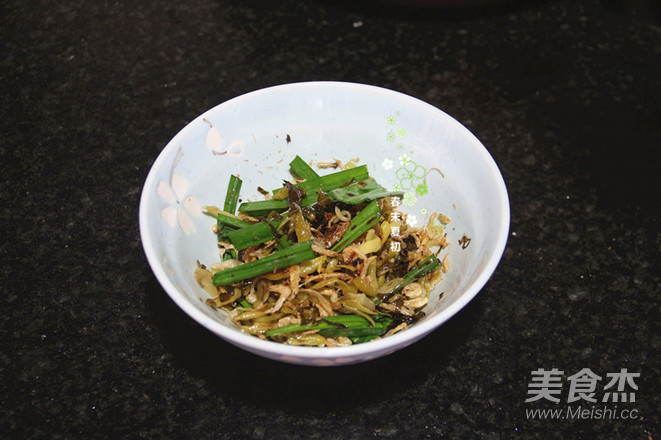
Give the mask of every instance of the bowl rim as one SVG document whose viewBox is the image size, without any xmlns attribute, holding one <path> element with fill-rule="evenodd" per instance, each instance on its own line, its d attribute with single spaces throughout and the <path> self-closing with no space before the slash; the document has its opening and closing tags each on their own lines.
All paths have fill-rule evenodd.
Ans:
<svg viewBox="0 0 661 440">
<path fill-rule="evenodd" d="M 480 140 L 461 123 L 440 109 L 418 98 L 384 87 L 353 82 L 333 81 L 308 81 L 275 85 L 241 94 L 218 104 L 192 119 L 165 145 L 151 166 L 142 189 L 139 207 L 139 229 L 143 250 L 154 275 L 168 295 L 183 311 L 197 322 L 226 341 L 251 352 L 275 359 L 285 359 L 289 358 L 303 360 L 349 358 L 365 358 L 376 357 L 395 351 L 420 339 L 443 324 L 469 303 L 486 284 L 495 271 L 503 255 L 508 238 L 510 225 L 510 203 L 504 179 L 494 159 Z M 393 335 L 366 343 L 342 347 L 323 347 L 293 346 L 258 338 L 207 317 L 181 293 L 170 279 L 157 254 L 153 239 L 149 230 L 149 200 L 157 182 L 157 171 L 175 145 L 178 138 L 184 135 L 197 122 L 220 108 L 240 100 L 257 98 L 261 95 L 267 95 L 276 89 L 294 89 L 328 87 L 340 88 L 347 92 L 355 93 L 365 90 L 405 99 L 447 118 L 477 146 L 491 175 L 489 180 L 494 183 L 501 212 L 498 220 L 497 239 L 491 254 L 477 278 L 450 304 L 437 314 Z"/>
</svg>

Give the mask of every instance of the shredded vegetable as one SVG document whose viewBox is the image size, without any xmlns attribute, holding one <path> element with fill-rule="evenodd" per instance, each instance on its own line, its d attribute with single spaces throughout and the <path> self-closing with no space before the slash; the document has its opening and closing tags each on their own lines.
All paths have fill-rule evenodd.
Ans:
<svg viewBox="0 0 661 440">
<path fill-rule="evenodd" d="M 236 176 L 231 176 L 222 210 L 213 206 L 205 206 L 206 213 L 216 218 L 215 228 L 221 259 L 209 266 L 198 263 L 194 278 L 209 295 L 208 306 L 226 311 L 234 323 L 244 331 L 264 339 L 294 345 L 321 346 L 342 346 L 365 342 L 393 334 L 423 318 L 430 291 L 449 269 L 448 253 L 439 259 L 440 253 L 449 245 L 443 228 L 450 220 L 444 215 L 433 213 L 425 227 L 416 228 L 408 224 L 406 214 L 397 210 L 403 193 L 388 191 L 370 177 L 365 164 L 322 175 L 297 155 L 290 165 L 293 177 L 271 192 L 266 200 L 238 203 L 242 181 Z"/>
</svg>

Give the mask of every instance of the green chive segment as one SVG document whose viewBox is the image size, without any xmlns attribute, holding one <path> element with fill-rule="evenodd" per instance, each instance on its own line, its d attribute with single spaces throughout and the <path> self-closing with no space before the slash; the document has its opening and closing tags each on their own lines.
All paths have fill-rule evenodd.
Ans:
<svg viewBox="0 0 661 440">
<path fill-rule="evenodd" d="M 289 208 L 289 204 L 287 200 L 274 200 L 262 200 L 242 203 L 239 207 L 239 211 L 251 216 L 258 217 L 266 216 L 273 211 L 278 212 L 283 212 Z M 302 200 L 301 207 L 312 206 L 317 200 L 317 194 L 306 195 Z"/>
<path fill-rule="evenodd" d="M 235 175 L 231 175 L 229 184 L 227 189 L 226 196 L 224 204 L 224 211 L 225 211 L 231 214 L 235 214 L 239 198 L 242 181 L 239 177 Z"/>
<path fill-rule="evenodd" d="M 310 165 L 305 162 L 298 154 L 290 164 L 290 167 L 295 174 L 304 179 L 318 179 L 319 176 Z"/>
<path fill-rule="evenodd" d="M 322 176 L 316 179 L 309 179 L 303 182 L 298 183 L 297 185 L 303 188 L 307 194 L 315 193 L 317 190 L 328 191 L 338 188 L 354 181 L 361 181 L 370 177 L 366 165 L 362 165 L 360 166 L 343 170 Z"/>
<path fill-rule="evenodd" d="M 359 182 L 369 178 L 369 173 L 366 165 L 363 165 L 343 170 L 321 176 L 308 178 L 308 179 L 295 185 L 304 189 L 307 194 L 312 194 L 321 189 L 321 190 L 326 192 L 354 182 Z M 279 188 L 273 191 L 274 193 L 279 191 L 283 188 Z"/>
<path fill-rule="evenodd" d="M 441 263 L 435 255 L 432 254 L 419 262 L 414 268 L 403 276 L 400 282 L 393 286 L 388 293 L 392 294 L 396 293 L 415 280 L 435 270 Z"/>
<path fill-rule="evenodd" d="M 212 276 L 213 284 L 217 286 L 230 284 L 294 265 L 315 258 L 316 254 L 311 250 L 312 240 L 295 244 L 261 259 L 257 260 L 217 272 Z"/>
<path fill-rule="evenodd" d="M 239 219 L 233 215 L 229 215 L 229 213 L 222 211 L 217 211 L 217 223 L 219 234 L 223 234 L 229 230 L 234 230 L 243 228 L 251 225 L 252 224 Z"/>
<path fill-rule="evenodd" d="M 248 225 L 242 228 L 230 231 L 225 234 L 226 237 L 237 250 L 242 250 L 252 246 L 264 243 L 274 238 L 273 228 L 267 222 L 259 222 L 257 223 Z"/>
<path fill-rule="evenodd" d="M 366 232 L 378 222 L 380 218 L 380 209 L 377 200 L 373 200 L 359 213 L 351 219 L 349 226 L 347 230 L 342 237 L 331 249 L 336 252 L 340 252 Z"/>
<path fill-rule="evenodd" d="M 390 196 L 397 196 L 402 197 L 404 193 L 401 191 L 389 191 L 380 185 L 372 178 L 365 179 L 366 180 L 329 191 L 328 195 L 330 199 L 336 201 L 354 205 Z"/>
<path fill-rule="evenodd" d="M 339 315 L 322 318 L 316 324 L 293 324 L 270 330 L 263 334 L 268 337 L 304 331 L 317 330 L 319 334 L 325 337 L 349 337 L 354 343 L 367 341 L 384 334 L 392 322 L 392 319 L 385 315 L 375 315 L 371 317 L 374 322 L 374 326 L 368 319 L 358 315 Z"/>
</svg>

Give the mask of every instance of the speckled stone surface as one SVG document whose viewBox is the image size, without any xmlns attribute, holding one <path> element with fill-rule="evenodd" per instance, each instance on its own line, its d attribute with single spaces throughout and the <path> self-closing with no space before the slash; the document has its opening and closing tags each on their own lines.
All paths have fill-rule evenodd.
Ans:
<svg viewBox="0 0 661 440">
<path fill-rule="evenodd" d="M 660 229 L 661 121 L 661 8 L 652 0 L 526 1 L 463 9 L 415 9 L 360 2 L 306 1 L 208 0 L 136 2 L 3 1 L 0 16 L 0 159 L 1 196 L 0 437 L 10 439 L 168 438 L 277 439 L 604 438 L 661 439 Z M 378 85 L 413 95 L 441 108 L 467 126 L 483 142 L 503 171 L 512 204 L 511 236 L 499 268 L 478 297 L 439 330 L 405 350 L 374 362 L 338 368 L 303 368 L 255 357 L 221 341 L 182 313 L 158 285 L 146 261 L 139 238 L 137 210 L 142 183 L 161 148 L 192 118 L 222 101 L 265 86 L 307 80 L 345 80 Z M 635 403 L 569 402 L 569 377 L 585 368 L 603 377 L 596 394 L 601 398 L 607 373 L 636 372 Z M 563 370 L 561 402 L 527 402 L 533 370 Z M 563 420 L 526 416 L 531 409 L 596 409 L 605 407 L 629 418 L 570 417 Z"/>
</svg>

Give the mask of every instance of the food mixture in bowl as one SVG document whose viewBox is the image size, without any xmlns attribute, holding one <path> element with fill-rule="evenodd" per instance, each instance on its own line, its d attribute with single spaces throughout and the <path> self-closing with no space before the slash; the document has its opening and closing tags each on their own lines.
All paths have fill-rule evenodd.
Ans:
<svg viewBox="0 0 661 440">
<path fill-rule="evenodd" d="M 431 290 L 449 269 L 448 254 L 440 255 L 448 245 L 444 228 L 450 220 L 442 214 L 433 213 L 424 228 L 414 228 L 407 224 L 405 213 L 398 211 L 402 193 L 385 189 L 369 176 L 366 165 L 344 167 L 337 161 L 318 165 L 318 169 L 335 168 L 333 172 L 321 175 L 298 155 L 290 164 L 292 175 L 279 189 L 259 189 L 265 200 L 241 203 L 236 214 L 242 181 L 238 176 L 231 176 L 223 207 L 206 206 L 206 213 L 218 219 L 214 229 L 218 238 L 221 260 L 207 266 L 198 262 L 194 277 L 210 296 L 206 303 L 211 307 L 224 310 L 243 331 L 261 338 L 293 345 L 324 346 L 342 346 L 365 342 L 396 333 L 422 318 Z"/>
</svg>

